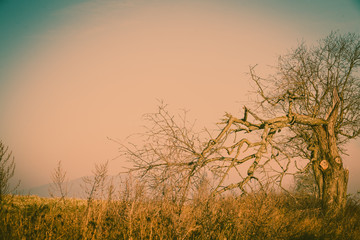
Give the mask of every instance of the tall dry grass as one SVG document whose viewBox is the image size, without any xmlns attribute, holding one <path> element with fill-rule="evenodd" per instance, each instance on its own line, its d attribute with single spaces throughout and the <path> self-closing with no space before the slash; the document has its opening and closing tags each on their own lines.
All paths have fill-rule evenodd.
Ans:
<svg viewBox="0 0 360 240">
<path fill-rule="evenodd" d="M 182 207 L 165 197 L 161 199 L 153 199 L 140 193 L 134 194 L 127 193 L 127 195 L 118 196 L 112 200 L 95 200 L 90 203 L 86 200 L 70 199 L 63 201 L 53 198 L 49 199 L 32 196 L 19 196 L 9 197 L 1 204 L 0 217 L 0 239 L 305 239 L 360 239 L 360 203 L 351 198 L 344 212 L 336 216 L 324 215 L 320 208 L 320 203 L 311 197 L 306 195 L 292 196 L 283 194 L 265 193 L 252 194 L 247 196 L 229 196 L 210 200 L 202 196 L 188 202 Z"/>
</svg>

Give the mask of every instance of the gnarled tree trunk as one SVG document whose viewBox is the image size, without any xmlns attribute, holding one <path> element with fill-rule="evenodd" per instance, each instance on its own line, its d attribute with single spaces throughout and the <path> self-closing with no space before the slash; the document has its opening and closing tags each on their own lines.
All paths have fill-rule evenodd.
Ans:
<svg viewBox="0 0 360 240">
<path fill-rule="evenodd" d="M 313 157 L 313 168 L 316 180 L 319 190 L 319 196 L 321 199 L 325 210 L 345 208 L 346 202 L 348 175 L 348 170 L 344 168 L 343 163 L 338 150 L 336 134 L 335 133 L 335 127 L 340 100 L 335 89 L 334 88 L 333 105 L 329 111 L 327 120 L 327 124 L 315 125 L 312 127 L 316 137 L 316 145 L 314 148 L 312 153 Z"/>
<path fill-rule="evenodd" d="M 346 199 L 348 178 L 348 170 L 344 168 L 342 160 L 339 155 L 336 143 L 336 139 L 331 137 L 331 135 L 327 126 L 315 126 L 314 128 L 316 135 L 318 144 L 313 151 L 317 153 L 314 154 L 313 168 L 319 191 L 319 197 L 322 201 L 324 209 L 328 210 L 336 208 L 340 209 L 344 207 L 346 203 Z"/>
</svg>

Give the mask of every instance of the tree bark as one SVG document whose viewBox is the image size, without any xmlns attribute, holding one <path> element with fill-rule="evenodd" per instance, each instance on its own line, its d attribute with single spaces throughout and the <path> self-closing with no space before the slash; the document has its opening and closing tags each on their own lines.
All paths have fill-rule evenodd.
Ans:
<svg viewBox="0 0 360 240">
<path fill-rule="evenodd" d="M 338 150 L 337 144 L 337 140 L 335 132 L 335 128 L 340 100 L 337 93 L 336 89 L 334 89 L 333 98 L 333 105 L 328 114 L 327 124 L 317 125 L 312 125 L 316 138 L 316 145 L 313 151 L 314 160 L 313 167 L 315 176 L 319 189 L 319 196 L 322 201 L 323 207 L 326 211 L 333 210 L 337 210 L 345 207 L 346 203 L 348 176 L 349 175 L 348 170 L 344 168 L 343 163 Z"/>
<path fill-rule="evenodd" d="M 319 149 L 317 145 L 316 146 L 312 146 L 311 159 L 313 172 L 316 184 L 317 184 L 317 188 L 318 192 L 316 197 L 320 199 L 324 198 L 323 197 L 323 186 L 324 184 L 323 179 L 323 175 L 321 170 L 320 169 L 319 153 Z"/>
<path fill-rule="evenodd" d="M 319 196 L 322 201 L 323 207 L 326 211 L 344 208 L 346 203 L 348 176 L 348 170 L 343 167 L 343 163 L 341 158 L 339 155 L 335 137 L 333 137 L 327 125 L 315 126 L 313 127 L 316 134 L 318 146 L 318 155 L 313 163 L 313 167 L 316 181 L 319 189 Z"/>
</svg>

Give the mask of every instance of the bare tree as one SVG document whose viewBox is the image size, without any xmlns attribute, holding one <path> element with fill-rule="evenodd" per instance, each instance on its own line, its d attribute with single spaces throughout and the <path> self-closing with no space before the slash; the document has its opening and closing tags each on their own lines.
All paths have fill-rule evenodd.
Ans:
<svg viewBox="0 0 360 240">
<path fill-rule="evenodd" d="M 312 168 L 318 186 L 319 196 L 322 200 L 325 208 L 337 206 L 341 207 L 345 206 L 348 180 L 348 170 L 344 169 L 341 155 L 344 151 L 345 144 L 351 139 L 358 137 L 360 133 L 360 81 L 359 77 L 360 55 L 360 35 L 352 34 L 340 35 L 333 32 L 327 37 L 319 41 L 318 45 L 311 47 L 302 44 L 287 55 L 280 58 L 276 74 L 265 79 L 259 77 L 252 67 L 251 72 L 252 79 L 257 83 L 259 95 L 263 98 L 263 106 L 270 106 L 273 114 L 284 113 L 283 117 L 290 120 L 287 127 L 293 135 L 287 138 L 286 145 L 289 151 L 303 158 L 310 160 L 307 166 Z M 286 123 L 285 118 L 281 122 Z"/>
<path fill-rule="evenodd" d="M 49 192 L 50 196 L 54 197 L 58 194 L 55 193 L 58 193 L 60 195 L 60 199 L 63 200 L 67 197 L 68 191 L 68 181 L 66 177 L 66 171 L 62 168 L 61 161 L 59 161 L 57 166 L 51 176 L 52 182 L 52 183 L 49 188 Z"/>
<path fill-rule="evenodd" d="M 7 146 L 5 146 L 0 140 L 0 202 L 2 202 L 5 195 L 9 194 L 16 189 L 17 186 L 16 186 L 12 188 L 10 185 L 10 179 L 14 176 L 15 166 L 14 157 L 12 156 L 12 152 L 9 152 L 9 150 Z"/>
<path fill-rule="evenodd" d="M 194 130 L 194 123 L 187 121 L 186 110 L 176 116 L 170 114 L 167 109 L 167 106 L 162 103 L 159 107 L 157 112 L 144 115 L 148 124 L 144 133 L 135 135 L 137 142 L 143 142 L 139 144 L 131 143 L 123 146 L 122 150 L 125 155 L 134 165 L 131 171 L 135 171 L 147 184 L 148 189 L 156 197 L 165 197 L 174 202 L 179 202 L 183 203 L 196 182 L 202 178 L 203 171 L 198 171 L 190 172 L 198 158 L 198 153 L 203 147 L 205 140 L 201 140 L 201 134 Z"/>
<path fill-rule="evenodd" d="M 359 77 L 360 55 L 360 37 L 354 34 L 340 35 L 332 32 L 328 37 L 319 41 L 317 46 L 309 47 L 303 44 L 280 58 L 275 74 L 264 79 L 257 75 L 253 66 L 250 71 L 252 79 L 256 84 L 262 110 L 253 111 L 245 106 L 242 119 L 227 113 L 221 124 L 219 133 L 207 140 L 190 131 L 188 126 L 179 123 L 177 119 L 161 107 L 157 114 L 147 115 L 152 125 L 146 134 L 147 138 L 144 145 L 126 149 L 128 156 L 135 164 L 135 168 L 145 176 L 164 181 L 172 176 L 184 197 L 188 194 L 191 185 L 196 182 L 202 172 L 211 172 L 218 179 L 212 189 L 212 194 L 219 194 L 232 189 L 238 189 L 245 193 L 249 186 L 262 185 L 265 179 L 271 178 L 274 183 L 281 184 L 285 176 L 290 173 L 291 165 L 301 160 L 308 161 L 304 168 L 299 168 L 300 172 L 312 167 L 324 209 L 340 209 L 345 206 L 348 177 L 348 170 L 344 168 L 341 155 L 344 151 L 344 144 L 350 139 L 356 138 L 360 133 L 360 86 Z M 230 183 L 226 180 L 231 172 L 237 173 L 237 181 Z"/>
<path fill-rule="evenodd" d="M 95 169 L 93 172 L 93 176 L 91 176 L 83 177 L 83 183 L 82 188 L 84 189 L 86 196 L 87 194 L 88 205 L 92 204 L 91 203 L 95 198 L 104 197 L 108 177 L 108 162 L 104 162 L 106 163 L 99 164 L 95 164 Z"/>
</svg>

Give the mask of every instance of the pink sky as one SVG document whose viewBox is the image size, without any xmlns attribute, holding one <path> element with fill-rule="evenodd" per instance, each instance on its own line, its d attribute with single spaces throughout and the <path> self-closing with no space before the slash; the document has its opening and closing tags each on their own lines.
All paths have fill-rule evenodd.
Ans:
<svg viewBox="0 0 360 240">
<path fill-rule="evenodd" d="M 2 124 L 0 128 L 4 142 L 13 149 L 17 164 L 16 177 L 21 179 L 23 188 L 49 183 L 50 175 L 57 162 L 61 160 L 71 179 L 90 174 L 94 164 L 112 159 L 117 156 L 117 145 L 106 138 L 108 137 L 123 140 L 130 134 L 142 131 L 142 114 L 155 111 L 159 99 L 164 100 L 174 112 L 181 108 L 189 109 L 191 119 L 197 119 L 197 126 L 212 128 L 226 112 L 241 114 L 242 105 L 249 101 L 248 92 L 251 88 L 248 73 L 249 65 L 259 64 L 259 70 L 267 73 L 266 65 L 275 65 L 277 56 L 296 46 L 303 39 L 312 42 L 327 35 L 333 28 L 335 24 L 326 24 L 326 19 L 320 19 L 311 25 L 311 19 L 317 19 L 313 15 L 301 22 L 286 11 L 270 9 L 245 2 L 236 8 L 217 2 L 196 1 L 196 3 L 176 1 L 169 3 L 158 1 L 154 4 L 148 4 L 142 1 L 130 1 L 120 4 L 110 0 L 100 5 L 94 1 L 89 4 L 80 4 L 56 13 L 64 18 L 64 23 L 45 30 L 31 37 L 34 43 L 28 54 L 18 60 L 8 75 L 11 84 L 6 85 L 6 94 L 1 97 L 6 100 L 0 105 L 2 112 Z M 346 164 L 350 169 L 350 190 L 358 189 L 360 165 L 356 160 L 360 157 L 360 145 L 358 140 L 350 146 Z M 118 158 L 110 163 L 113 175 L 129 164 Z"/>
</svg>

